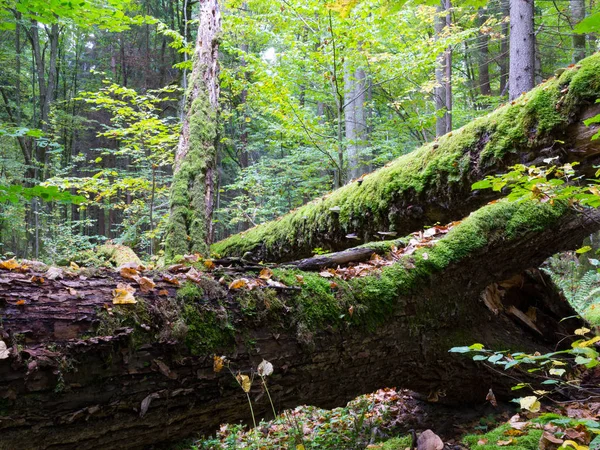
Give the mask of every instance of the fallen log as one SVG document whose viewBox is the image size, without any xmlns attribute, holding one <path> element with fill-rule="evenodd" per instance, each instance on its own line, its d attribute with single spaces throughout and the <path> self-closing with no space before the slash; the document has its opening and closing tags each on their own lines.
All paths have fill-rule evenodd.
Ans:
<svg viewBox="0 0 600 450">
<path fill-rule="evenodd" d="M 265 358 L 275 367 L 267 382 L 277 411 L 305 403 L 326 407 L 338 406 L 359 394 L 387 386 L 402 386 L 426 394 L 431 400 L 450 403 L 483 402 L 490 387 L 499 398 L 510 397 L 512 381 L 489 372 L 467 359 L 448 353 L 449 347 L 480 342 L 488 348 L 546 352 L 579 325 L 576 320 L 558 322 L 574 313 L 544 275 L 532 269 L 554 252 L 576 247 L 586 235 L 600 228 L 600 211 L 591 210 L 582 215 L 556 205 L 500 202 L 484 207 L 453 227 L 443 238 L 365 276 L 346 280 L 293 269 L 272 269 L 272 280 L 300 290 L 277 291 L 269 287 L 248 289 L 256 281 L 253 273 L 243 284 L 230 279 L 218 281 L 193 269 L 177 274 L 143 273 L 157 284 L 153 289 L 140 290 L 145 281 L 128 272 L 92 271 L 33 273 L 28 269 L 0 270 L 1 339 L 8 348 L 0 353 L 0 449 L 82 449 L 143 448 L 156 443 L 180 439 L 193 433 L 211 433 L 222 423 L 250 419 L 245 394 L 232 375 L 239 371 L 248 374 Z M 267 417 L 271 408 L 256 378 L 250 393 L 256 415 Z M 113 305 L 113 299 L 122 297 L 123 284 L 135 287 L 136 304 Z M 214 355 L 227 355 L 232 372 L 214 370 Z"/>
<path fill-rule="evenodd" d="M 490 190 L 473 192 L 470 185 L 488 175 L 497 173 L 516 163 L 541 164 L 545 158 L 558 157 L 560 162 L 581 162 L 580 168 L 584 173 L 600 162 L 600 140 L 591 141 L 590 137 L 598 130 L 598 126 L 586 127 L 582 121 L 600 112 L 600 107 L 594 103 L 600 96 L 600 54 L 596 54 L 541 85 L 517 100 L 390 163 L 383 168 L 361 178 L 274 221 L 263 224 L 214 244 L 211 249 L 220 257 L 237 256 L 256 261 L 273 262 L 289 261 L 310 257 L 316 247 L 331 252 L 344 250 L 357 245 L 356 239 L 363 243 L 380 239 L 383 234 L 402 236 L 428 225 L 458 220 L 501 194 Z"/>
</svg>

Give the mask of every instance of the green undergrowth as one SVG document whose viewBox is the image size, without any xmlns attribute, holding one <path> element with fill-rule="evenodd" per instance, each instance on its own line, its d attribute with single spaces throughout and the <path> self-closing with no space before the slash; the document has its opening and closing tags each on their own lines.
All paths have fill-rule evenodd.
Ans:
<svg viewBox="0 0 600 450">
<path fill-rule="evenodd" d="M 595 55 L 581 61 L 577 66 L 565 71 L 558 79 L 554 78 L 534 89 L 511 104 L 503 106 L 485 117 L 476 119 L 460 129 L 441 137 L 437 142 L 427 144 L 391 162 L 385 167 L 365 176 L 361 183 L 351 183 L 322 198 L 313 201 L 279 219 L 263 224 L 214 244 L 211 251 L 221 256 L 240 256 L 261 246 L 299 246 L 310 243 L 321 246 L 311 238 L 320 232 L 338 227 L 351 233 L 365 216 L 375 228 L 394 221 L 389 208 L 391 201 L 405 195 L 411 198 L 427 191 L 427 196 L 453 188 L 469 190 L 474 177 L 480 177 L 496 167 L 496 163 L 507 153 L 553 145 L 557 129 L 566 126 L 583 103 L 595 101 L 600 89 L 600 55 Z"/>
<path fill-rule="evenodd" d="M 543 430 L 539 429 L 528 429 L 524 435 L 520 436 L 514 436 L 510 434 L 511 427 L 510 424 L 504 424 L 484 434 L 474 434 L 468 435 L 463 438 L 463 442 L 472 450 L 496 450 L 499 448 L 506 448 L 512 450 L 537 450 L 539 447 L 539 443 Z"/>
<path fill-rule="evenodd" d="M 85 250 L 74 253 L 67 258 L 62 259 L 56 262 L 60 266 L 67 266 L 72 262 L 83 267 L 107 267 L 114 268 L 119 267 L 128 263 L 133 263 L 142 266 L 142 262 L 132 249 L 124 245 L 110 244 L 103 244 L 92 250 Z"/>
</svg>

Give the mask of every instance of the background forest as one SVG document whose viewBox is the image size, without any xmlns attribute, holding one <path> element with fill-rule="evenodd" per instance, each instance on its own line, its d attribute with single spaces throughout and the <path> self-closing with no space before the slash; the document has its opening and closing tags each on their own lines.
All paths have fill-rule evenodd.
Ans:
<svg viewBox="0 0 600 450">
<path fill-rule="evenodd" d="M 508 99 L 509 43 L 508 2 L 471 0 L 436 5 L 368 0 L 357 2 L 229 0 L 222 3 L 224 29 L 220 49 L 221 71 L 221 112 L 214 241 L 276 217 L 387 163 L 396 157 L 487 112 Z M 174 150 L 177 145 L 184 91 L 196 32 L 198 1 L 126 0 L 68 2 L 31 0 L 1 3 L 0 50 L 0 253 L 58 261 L 107 240 L 131 246 L 140 255 L 160 256 L 166 220 Z M 537 0 L 535 4 L 535 83 L 598 49 L 596 34 L 573 34 L 575 24 L 597 9 L 594 0 Z"/>
</svg>

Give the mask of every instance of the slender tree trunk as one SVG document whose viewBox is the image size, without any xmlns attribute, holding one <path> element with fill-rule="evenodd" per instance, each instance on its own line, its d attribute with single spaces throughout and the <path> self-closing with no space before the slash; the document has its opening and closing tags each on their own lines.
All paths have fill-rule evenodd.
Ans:
<svg viewBox="0 0 600 450">
<path fill-rule="evenodd" d="M 486 96 L 491 95 L 491 91 L 489 69 L 489 47 L 488 49 L 489 38 L 488 34 L 480 30 L 477 41 L 478 49 L 477 55 L 478 59 L 478 82 L 480 94 Z M 486 23 L 487 17 L 487 10 L 481 7 L 478 12 L 478 26 L 481 27 Z"/>
<path fill-rule="evenodd" d="M 522 93 L 530 91 L 534 86 L 535 74 L 535 47 L 534 24 L 534 0 L 510 0 L 510 38 L 509 99 L 513 100 L 521 95 Z"/>
<path fill-rule="evenodd" d="M 573 34 L 572 40 L 573 42 L 573 51 L 572 62 L 575 63 L 586 57 L 586 34 Z M 571 24 L 574 26 L 585 18 L 585 0 L 570 0 Z"/>
<path fill-rule="evenodd" d="M 499 86 L 499 95 L 504 96 L 508 89 L 509 59 L 509 23 L 504 19 L 509 17 L 510 13 L 509 8 L 509 0 L 501 0 L 502 17 L 503 17 L 501 28 L 502 32 L 502 37 L 500 45 L 500 54 L 497 59 L 500 73 Z"/>
<path fill-rule="evenodd" d="M 436 111 L 437 116 L 436 121 L 436 136 L 441 136 L 451 131 L 452 127 L 451 111 L 452 109 L 452 89 L 451 85 L 452 65 L 452 51 L 448 47 L 443 53 L 439 55 L 435 73 L 437 86 L 434 93 L 435 97 Z M 437 9 L 437 13 L 435 24 L 435 34 L 438 39 L 445 28 L 451 26 L 451 14 L 450 12 L 451 4 L 450 0 L 442 0 L 441 4 Z"/>
<path fill-rule="evenodd" d="M 166 256 L 194 252 L 207 253 L 212 234 L 212 215 L 214 204 L 215 169 L 217 158 L 217 129 L 219 86 L 218 43 L 221 24 L 218 0 L 203 0 L 201 3 L 199 28 L 195 51 L 194 67 L 191 73 L 185 103 L 186 116 L 183 123 L 181 136 L 175 157 L 174 178 L 171 190 L 171 210 L 165 246 Z"/>
</svg>

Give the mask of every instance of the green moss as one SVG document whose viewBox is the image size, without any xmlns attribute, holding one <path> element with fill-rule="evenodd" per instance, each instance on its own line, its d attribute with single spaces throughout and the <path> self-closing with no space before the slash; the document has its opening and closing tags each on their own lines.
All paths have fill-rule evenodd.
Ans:
<svg viewBox="0 0 600 450">
<path fill-rule="evenodd" d="M 403 437 L 399 437 L 393 438 L 377 446 L 376 448 L 382 450 L 405 450 L 406 448 L 410 448 L 411 444 L 412 444 L 412 440 L 411 436 L 405 436 Z"/>
<path fill-rule="evenodd" d="M 457 225 L 433 247 L 418 250 L 415 254 L 404 257 L 397 263 L 386 267 L 370 276 L 353 278 L 347 281 L 322 277 L 318 274 L 302 272 L 292 269 L 274 269 L 274 277 L 289 286 L 300 286 L 302 291 L 291 296 L 286 305 L 292 308 L 293 320 L 304 331 L 310 332 L 328 327 L 338 328 L 345 324 L 364 326 L 372 329 L 386 320 L 395 309 L 400 308 L 399 299 L 405 298 L 428 282 L 433 274 L 441 272 L 451 264 L 459 261 L 497 241 L 514 239 L 525 233 L 541 231 L 555 224 L 566 211 L 565 207 L 533 202 L 511 203 L 505 200 L 482 208 Z M 420 310 L 413 325 L 418 326 L 420 322 L 439 317 L 439 304 L 434 311 Z M 349 306 L 353 306 L 353 315 L 349 314 Z M 298 280 L 297 275 L 302 275 L 302 281 Z M 427 258 L 422 257 L 427 252 Z"/>
<path fill-rule="evenodd" d="M 208 255 L 208 235 L 205 199 L 207 176 L 213 176 L 209 169 L 213 167 L 216 159 L 216 150 L 217 128 L 216 111 L 210 104 L 206 88 L 200 75 L 197 80 L 190 80 L 188 116 L 189 131 L 188 138 L 188 151 L 174 176 L 171 188 L 170 201 L 171 209 L 165 242 L 165 256 L 168 261 L 178 254 L 187 254 L 197 252 Z M 197 92 L 197 97 L 192 99 L 190 95 L 192 91 Z"/>
<path fill-rule="evenodd" d="M 154 334 L 145 329 L 142 325 L 147 326 L 152 323 L 152 319 L 147 303 L 142 299 L 137 297 L 137 303 L 126 305 L 114 305 L 110 314 L 103 310 L 99 315 L 100 321 L 95 335 L 102 336 L 110 336 L 114 335 L 117 329 L 128 327 L 134 329 L 131 338 L 131 343 L 135 348 L 147 342 L 152 342 L 154 339 Z"/>
<path fill-rule="evenodd" d="M 220 349 L 230 348 L 234 342 L 234 330 L 229 320 L 228 312 L 222 307 L 210 305 L 203 301 L 203 289 L 191 282 L 187 282 L 178 290 L 177 297 L 182 303 L 181 310 L 181 316 L 187 328 L 187 332 L 185 336 L 185 343 L 192 354 L 196 355 L 205 354 Z"/>
<path fill-rule="evenodd" d="M 539 445 L 539 441 L 543 432 L 541 429 L 528 429 L 526 435 L 514 437 L 504 434 L 511 429 L 510 424 L 505 424 L 483 435 L 468 435 L 464 437 L 463 442 L 472 450 L 495 450 L 499 448 L 497 441 L 509 441 L 511 438 L 515 440 L 515 444 L 505 446 L 501 447 L 512 450 L 537 450 Z M 484 444 L 477 444 L 484 441 L 487 442 Z"/>
<path fill-rule="evenodd" d="M 270 249 L 291 247 L 311 250 L 316 247 L 327 247 L 318 236 L 335 228 L 349 233 L 354 232 L 368 221 L 370 229 L 383 229 L 394 222 L 395 211 L 390 209 L 390 204 L 403 196 L 410 203 L 417 202 L 421 194 L 435 198 L 437 192 L 442 194 L 448 190 L 469 189 L 474 177 L 479 177 L 501 167 L 498 162 L 508 153 L 536 150 L 553 144 L 558 131 L 568 125 L 582 104 L 595 102 L 600 90 L 600 55 L 595 55 L 581 61 L 579 65 L 565 71 L 559 79 L 552 79 L 534 89 L 511 104 L 503 106 L 485 117 L 478 118 L 462 128 L 393 161 L 386 166 L 364 177 L 361 183 L 351 183 L 322 198 L 313 201 L 277 220 L 263 224 L 214 244 L 211 251 L 221 256 L 234 255 L 241 256 L 262 246 Z M 435 221 L 435 211 L 430 211 L 428 219 Z M 339 212 L 331 211 L 334 206 Z"/>
<path fill-rule="evenodd" d="M 600 326 L 600 304 L 594 303 L 586 308 L 583 313 L 583 317 L 591 324 L 595 326 Z"/>
<path fill-rule="evenodd" d="M 78 252 L 65 259 L 57 262 L 60 265 L 68 265 L 71 261 L 83 267 L 119 267 L 127 263 L 133 263 L 142 266 L 142 262 L 132 249 L 124 245 L 108 244 L 97 246 L 94 250 L 87 250 Z"/>
</svg>

